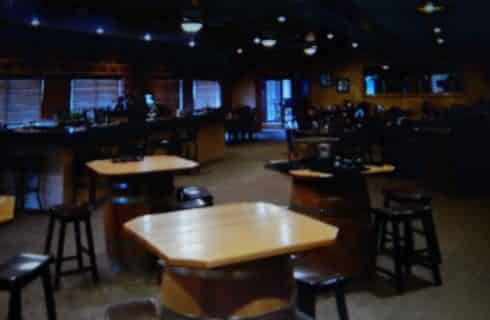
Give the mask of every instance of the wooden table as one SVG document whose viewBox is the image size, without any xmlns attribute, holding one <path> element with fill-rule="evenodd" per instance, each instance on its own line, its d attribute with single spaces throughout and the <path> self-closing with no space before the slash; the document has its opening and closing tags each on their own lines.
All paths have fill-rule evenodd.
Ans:
<svg viewBox="0 0 490 320">
<path fill-rule="evenodd" d="M 290 257 L 291 254 L 329 245 L 336 239 L 337 228 L 271 204 L 263 203 L 236 203 L 201 209 L 183 211 L 162 215 L 149 215 L 135 219 L 125 224 L 125 230 L 166 263 L 161 286 L 164 317 L 172 319 L 206 318 L 238 318 L 268 316 L 272 319 L 294 312 L 294 293 L 295 285 Z"/>
<path fill-rule="evenodd" d="M 98 160 L 87 163 L 87 167 L 91 170 L 90 200 L 94 205 L 96 201 L 96 186 L 95 179 L 97 175 L 107 178 L 110 186 L 110 199 L 104 208 L 104 215 L 105 233 L 107 252 L 114 272 L 130 269 L 138 270 L 142 267 L 151 266 L 151 261 L 146 253 L 142 253 L 133 241 L 128 241 L 122 232 L 122 227 L 124 223 L 136 217 L 152 212 L 163 210 L 174 195 L 174 175 L 178 172 L 191 170 L 198 167 L 198 163 L 174 156 L 158 155 L 160 156 L 146 156 L 142 161 L 134 162 L 115 163 L 111 160 Z"/>
<path fill-rule="evenodd" d="M 338 175 L 308 170 L 291 170 L 292 184 L 290 198 L 290 205 L 292 209 L 324 222 L 337 226 L 340 230 L 338 239 L 334 245 L 316 250 L 303 258 L 301 262 L 305 264 L 308 268 L 316 270 L 321 273 L 340 273 L 347 277 L 366 278 L 374 274 L 375 262 L 374 241 L 369 214 L 370 206 L 369 196 L 365 177 L 370 175 L 394 172 L 395 168 L 390 165 L 382 166 L 368 166 L 368 169 L 360 174 Z"/>
</svg>

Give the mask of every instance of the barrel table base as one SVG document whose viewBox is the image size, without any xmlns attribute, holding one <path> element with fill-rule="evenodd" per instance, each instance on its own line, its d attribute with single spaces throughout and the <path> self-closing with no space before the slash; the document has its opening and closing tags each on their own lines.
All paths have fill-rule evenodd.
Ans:
<svg viewBox="0 0 490 320">
<path fill-rule="evenodd" d="M 224 268 L 210 269 L 197 269 L 166 267 L 163 274 L 161 288 L 164 319 L 231 319 L 294 319 L 295 286 L 292 265 L 287 257 L 282 256 L 252 263 L 236 265 Z"/>
<path fill-rule="evenodd" d="M 301 256 L 298 263 L 322 273 L 338 273 L 348 277 L 361 278 L 368 278 L 373 276 L 375 271 L 375 259 L 372 228 L 369 213 L 369 197 L 365 178 L 359 174 L 349 176 L 336 176 L 328 178 L 301 178 L 293 177 L 291 189 L 290 202 L 291 209 L 321 221 L 337 226 L 339 230 L 339 234 L 335 243 L 328 247 L 316 249 Z"/>
</svg>

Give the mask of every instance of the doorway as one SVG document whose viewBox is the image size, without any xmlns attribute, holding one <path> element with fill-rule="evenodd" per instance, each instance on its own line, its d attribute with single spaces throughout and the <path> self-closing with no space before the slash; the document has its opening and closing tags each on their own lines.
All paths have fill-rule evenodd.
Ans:
<svg viewBox="0 0 490 320">
<path fill-rule="evenodd" d="M 291 79 L 269 79 L 265 80 L 264 93 L 264 117 L 263 126 L 266 128 L 284 128 L 285 124 L 292 115 L 292 111 L 290 107 L 293 96 L 293 84 Z"/>
</svg>

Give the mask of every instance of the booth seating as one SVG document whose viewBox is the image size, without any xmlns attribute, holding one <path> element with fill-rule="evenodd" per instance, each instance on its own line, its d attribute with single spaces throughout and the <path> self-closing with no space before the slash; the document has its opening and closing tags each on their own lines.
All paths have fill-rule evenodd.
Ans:
<svg viewBox="0 0 490 320">
<path fill-rule="evenodd" d="M 8 320 L 19 320 L 23 319 L 22 314 L 22 289 L 29 284 L 41 277 L 43 286 L 48 320 L 56 320 L 56 311 L 55 300 L 52 287 L 49 267 L 51 260 L 50 256 L 46 256 L 24 253 L 22 253 L 11 258 L 4 263 L 0 263 L 0 291 L 8 291 L 10 294 L 10 300 L 8 308 Z"/>
</svg>

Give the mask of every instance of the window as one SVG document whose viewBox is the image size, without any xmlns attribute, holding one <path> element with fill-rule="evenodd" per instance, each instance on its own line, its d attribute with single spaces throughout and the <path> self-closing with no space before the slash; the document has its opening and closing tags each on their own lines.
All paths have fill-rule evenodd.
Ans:
<svg viewBox="0 0 490 320">
<path fill-rule="evenodd" d="M 183 110 L 183 80 L 167 79 L 152 79 L 150 87 L 151 89 L 151 94 L 153 94 L 153 99 L 156 105 L 160 105 L 176 110 Z"/>
<path fill-rule="evenodd" d="M 406 68 L 405 70 L 396 68 L 392 68 L 384 69 L 380 67 L 373 67 L 365 69 L 364 78 L 365 94 L 371 96 L 388 93 L 401 94 L 442 94 L 459 92 L 463 90 L 462 77 L 462 73 L 457 71 L 451 71 L 451 68 L 432 68 L 428 72 L 427 68 L 418 69 L 414 66 L 413 70 Z"/>
<path fill-rule="evenodd" d="M 97 108 L 113 108 L 118 97 L 124 95 L 124 81 L 120 79 L 75 79 L 71 81 L 70 111 L 74 113 L 80 113 L 88 109 Z"/>
<path fill-rule="evenodd" d="M 194 109 L 199 110 L 207 107 L 214 108 L 221 108 L 221 89 L 220 85 L 218 81 L 205 81 L 197 80 L 193 82 L 193 87 Z"/>
<path fill-rule="evenodd" d="M 20 80 L 17 79 L 13 80 L 0 80 L 0 121 L 7 123 L 13 123 L 26 122 L 38 120 L 41 118 L 41 110 L 43 95 L 43 80 L 37 79 L 24 79 Z"/>
</svg>

